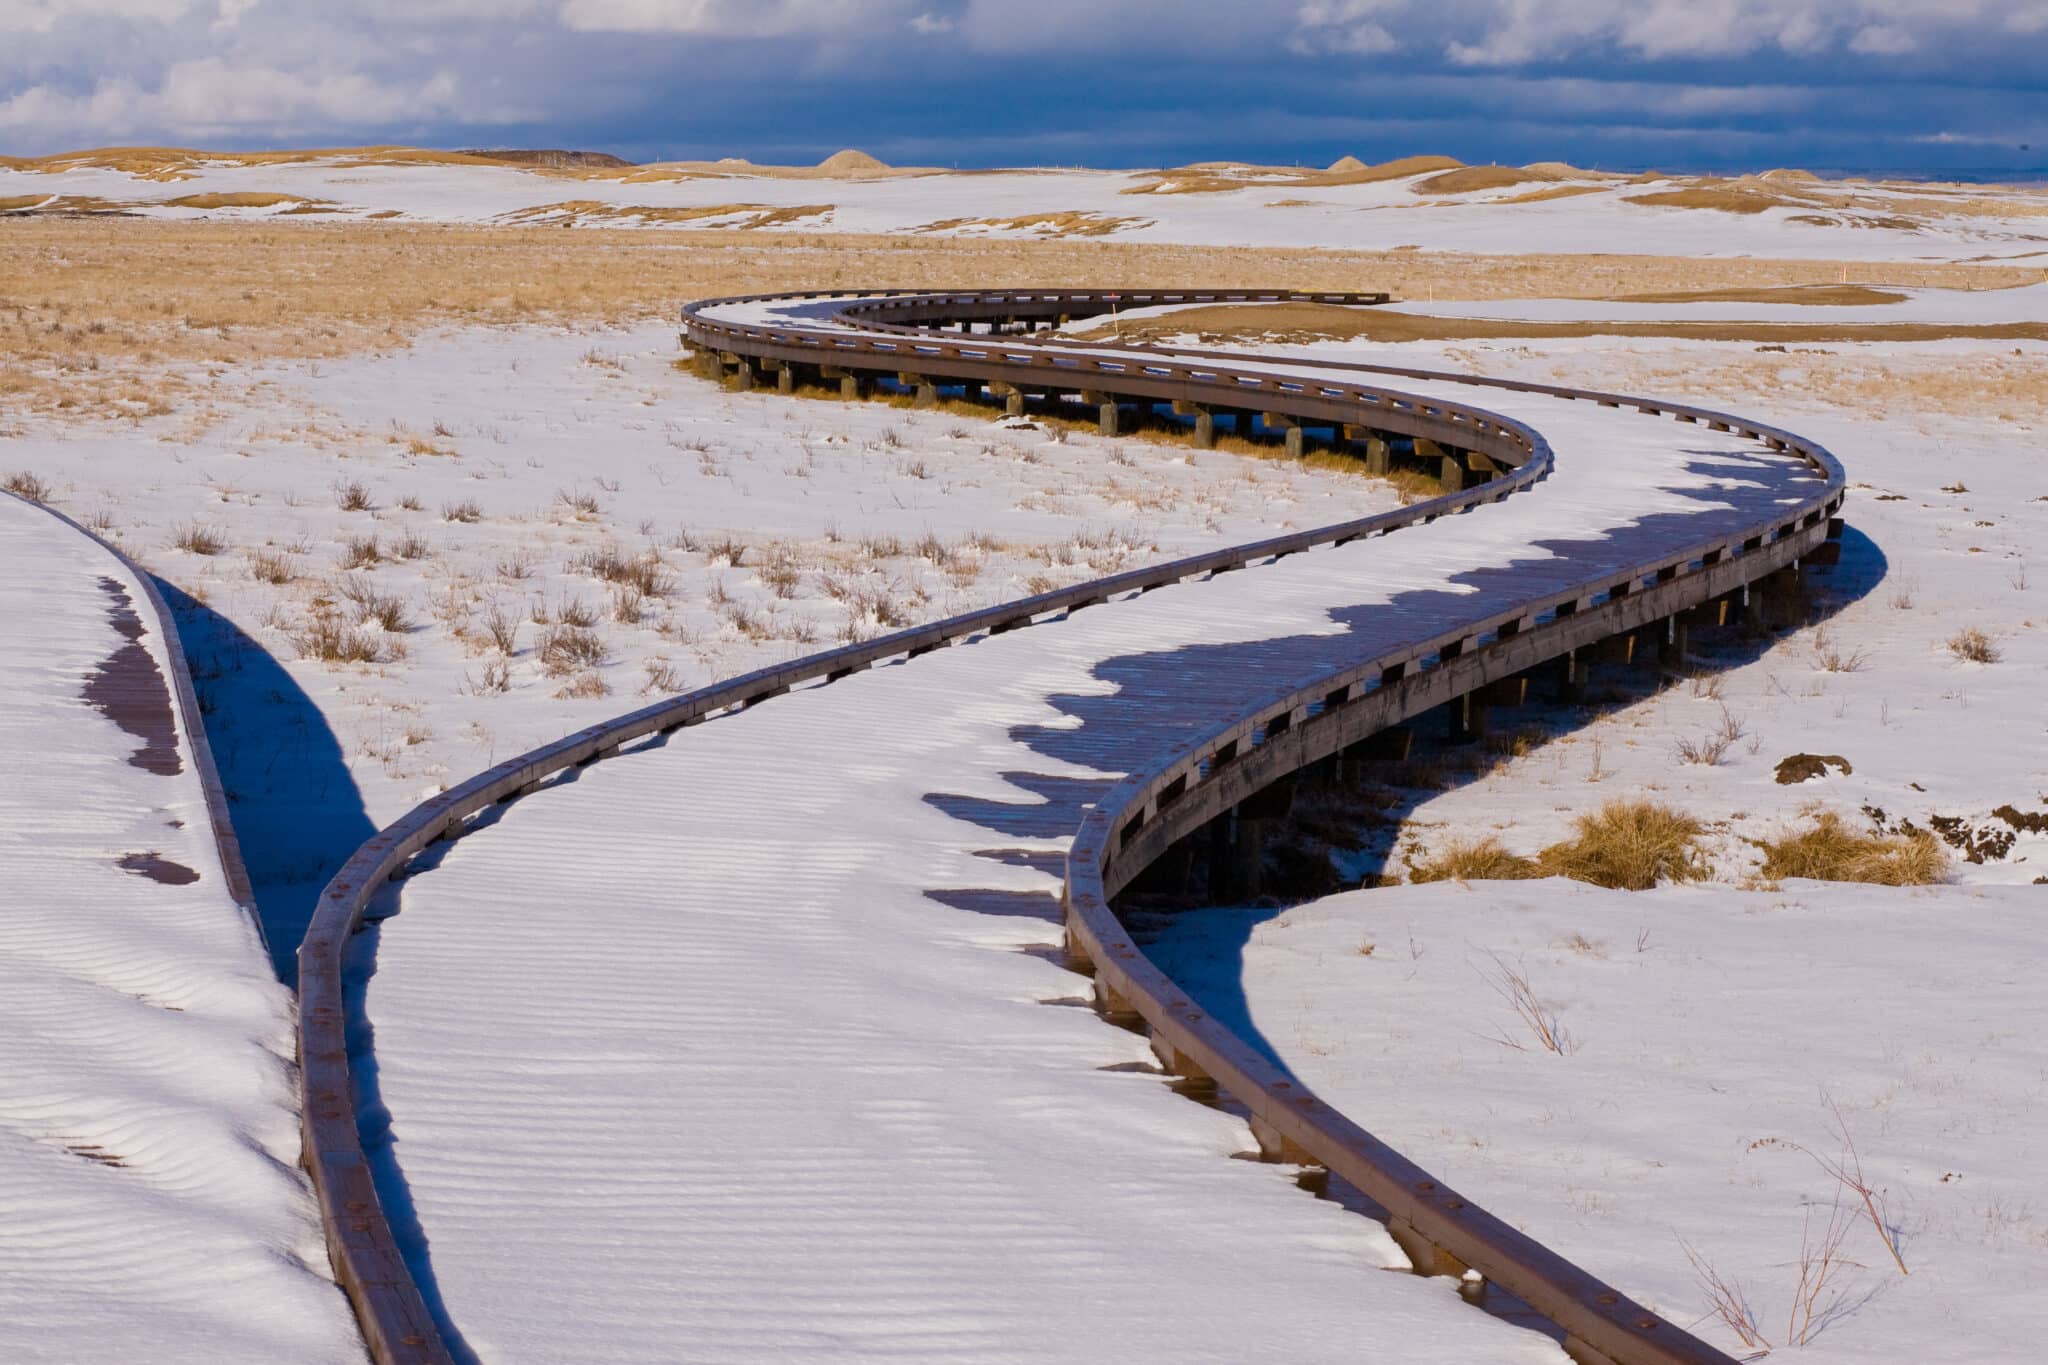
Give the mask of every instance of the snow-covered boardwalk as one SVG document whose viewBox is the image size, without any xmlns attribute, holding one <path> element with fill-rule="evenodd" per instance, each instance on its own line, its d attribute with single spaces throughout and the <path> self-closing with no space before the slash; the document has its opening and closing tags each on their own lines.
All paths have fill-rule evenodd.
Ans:
<svg viewBox="0 0 2048 1365">
<path fill-rule="evenodd" d="M 290 1065 L 291 1001 L 273 977 L 253 920 L 231 893 L 157 614 L 144 585 L 124 562 L 77 528 L 24 501 L 0 498 L 0 963 L 0 1358 L 9 1361 L 349 1361 L 361 1356 L 346 1302 L 327 1275 L 311 1200 L 298 1163 Z"/>
<path fill-rule="evenodd" d="M 1557 452 L 1556 470 L 1532 492 L 1421 526 L 1139 596 L 805 689 L 658 739 L 521 800 L 414 870 L 376 939 L 365 1013 L 374 1030 L 375 1102 L 390 1114 L 394 1222 L 446 1330 L 481 1360 L 513 1361 L 1561 1360 L 1555 1341 L 1461 1307 L 1451 1282 L 1373 1272 L 1404 1263 L 1382 1226 L 1301 1192 L 1287 1168 L 1228 1159 L 1255 1147 L 1242 1121 L 1181 1099 L 1154 1073 L 1145 1039 L 1105 1025 L 1059 959 L 1061 859 L 1091 800 L 1214 722 L 1319 668 L 1347 665 L 1791 508 L 1821 487 L 1807 463 L 1748 438 L 1624 410 L 1444 381 L 1400 381 L 1400 388 L 1491 409 L 1539 429 Z"/>
</svg>

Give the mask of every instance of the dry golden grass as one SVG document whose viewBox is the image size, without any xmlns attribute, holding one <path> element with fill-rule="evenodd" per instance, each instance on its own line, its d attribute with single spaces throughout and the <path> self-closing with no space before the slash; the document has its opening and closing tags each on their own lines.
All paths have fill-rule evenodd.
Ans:
<svg viewBox="0 0 2048 1365">
<path fill-rule="evenodd" d="M 1613 302 L 1655 304 L 1729 302 L 1818 306 L 1871 306 L 1904 302 L 1907 296 L 1896 291 L 1879 289 L 1859 284 L 1819 284 L 1755 288 L 1668 291 L 1618 296 Z"/>
<path fill-rule="evenodd" d="M 1295 167 L 1259 166 L 1242 163 L 1198 163 L 1159 174 L 1154 180 L 1120 191 L 1124 194 L 1170 194 L 1227 192 L 1254 186 L 1283 186 L 1316 188 L 1375 183 L 1439 171 L 1455 171 L 1465 164 L 1448 156 L 1418 155 L 1369 166 L 1347 157 L 1321 172 Z"/>
<path fill-rule="evenodd" d="M 1648 800 L 1616 798 L 1592 813 L 1575 817 L 1573 838 L 1549 846 L 1533 859 L 1510 853 L 1493 835 L 1467 841 L 1453 841 L 1434 857 L 1408 863 L 1412 881 L 1514 879 L 1559 876 L 1614 889 L 1647 890 L 1661 881 L 1701 880 L 1712 873 L 1698 849 L 1705 827 L 1690 816 Z"/>
<path fill-rule="evenodd" d="M 1699 821 L 1674 809 L 1643 799 L 1616 798 L 1590 814 L 1574 818 L 1574 838 L 1546 848 L 1536 861 L 1543 875 L 1559 875 L 1609 888 L 1645 890 L 1662 881 L 1702 880 L 1711 873 L 1697 846 L 1705 830 Z"/>
<path fill-rule="evenodd" d="M 1138 217 L 1123 217 L 1104 215 L 1090 211 L 1060 211 L 1026 214 L 995 218 L 958 218 L 934 221 L 916 230 L 922 233 L 946 232 L 971 227 L 1030 232 L 1049 237 L 1102 237 L 1126 228 L 1148 225 L 1150 220 Z"/>
<path fill-rule="evenodd" d="M 317 205 L 325 201 L 306 200 L 301 196 L 282 193 L 244 191 L 228 193 L 204 193 L 183 196 L 162 201 L 166 206 L 205 210 L 228 208 L 268 208 L 282 204 Z"/>
<path fill-rule="evenodd" d="M 1523 184 L 1554 180 L 1562 177 L 1556 172 L 1496 165 L 1464 167 L 1428 177 L 1410 186 L 1411 192 L 1420 193 L 1458 194 L 1512 187 Z"/>
<path fill-rule="evenodd" d="M 1528 879 L 1543 876 L 1535 860 L 1510 853 L 1495 836 L 1488 835 L 1477 839 L 1451 841 L 1436 854 L 1421 861 L 1409 860 L 1408 878 L 1413 882 Z"/>
<path fill-rule="evenodd" d="M 1490 205 L 1497 206 L 1551 201 L 1605 192 L 1605 187 L 1597 185 L 1574 184 L 1570 185 L 1556 185 L 1484 202 Z"/>
<path fill-rule="evenodd" d="M 1640 322 L 1570 321 L 1549 322 L 1435 316 L 1391 310 L 1305 303 L 1195 307 L 1152 318 L 1119 323 L 1121 334 L 1126 340 L 1151 341 L 1194 333 L 1206 343 L 1260 339 L 1297 343 L 1319 340 L 1354 340 L 1378 343 L 1435 342 L 1489 339 L 1554 339 L 1604 336 L 1786 344 L 1833 344 L 1859 342 L 1913 343 L 1954 339 L 1993 340 L 2048 340 L 2048 322 L 2007 323 L 1976 326 L 1914 323 Z M 1099 327 L 1086 335 L 1098 338 L 1107 334 Z"/>
<path fill-rule="evenodd" d="M 463 324 L 624 323 L 670 318 L 683 299 L 782 288 L 957 287 L 963 279 L 994 286 L 1167 287 L 1198 279 L 1217 287 L 1374 288 L 1439 298 L 1590 297 L 1700 289 L 1753 289 L 1834 283 L 1844 267 L 1836 262 L 1561 255 L 1502 256 L 1185 246 L 1121 242 L 693 231 L 686 240 L 629 230 L 438 226 L 384 222 L 166 222 L 135 218 L 8 218 L 0 221 L 0 403 L 20 408 L 135 417 L 165 414 L 201 387 L 200 371 L 273 358 L 316 358 L 402 345 L 426 327 Z M 1903 263 L 1854 267 L 1870 285 L 1997 287 L 2033 282 L 2039 271 L 2001 266 Z M 1234 330 L 1263 336 L 1279 309 L 1246 309 L 1220 320 Z M 1360 320 L 1359 312 L 1324 309 L 1313 321 Z M 1189 331 L 1188 313 L 1157 330 Z"/>
<path fill-rule="evenodd" d="M 601 220 L 680 224 L 730 218 L 739 220 L 721 226 L 734 230 L 755 231 L 828 216 L 835 210 L 835 205 L 821 204 L 778 207 L 759 203 L 736 203 L 691 207 L 668 207 L 637 205 L 616 205 L 594 200 L 567 200 L 515 210 L 503 216 L 510 222 L 561 224 Z"/>
<path fill-rule="evenodd" d="M 1807 827 L 1784 831 L 1776 839 L 1758 841 L 1766 856 L 1759 873 L 1768 880 L 1795 878 L 1901 886 L 1931 884 L 1944 880 L 1950 861 L 1948 852 L 1932 834 L 1922 831 L 1896 836 L 1860 835 L 1847 828 L 1837 813 L 1827 810 L 1811 816 Z"/>
</svg>

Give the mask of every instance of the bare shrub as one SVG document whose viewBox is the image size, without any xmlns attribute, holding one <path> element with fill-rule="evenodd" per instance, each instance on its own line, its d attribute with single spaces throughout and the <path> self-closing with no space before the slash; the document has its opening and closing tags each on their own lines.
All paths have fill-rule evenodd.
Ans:
<svg viewBox="0 0 2048 1365">
<path fill-rule="evenodd" d="M 1860 671 L 1868 657 L 1861 651 L 1843 651 L 1831 638 L 1826 629 L 1816 630 L 1813 646 L 1816 661 L 1822 670 L 1831 673 L 1851 673 Z"/>
<path fill-rule="evenodd" d="M 510 554 L 500 558 L 495 566 L 495 572 L 498 577 L 506 581 L 523 581 L 532 575 L 532 558 L 525 550 L 515 550 Z"/>
<path fill-rule="evenodd" d="M 1897 835 L 1861 835 L 1848 828 L 1837 813 L 1824 810 L 1813 815 L 1806 827 L 1782 831 L 1777 838 L 1757 842 L 1766 855 L 1760 874 L 1769 879 L 1796 878 L 1899 886 L 1932 884 L 1944 880 L 1951 858 L 1935 835 L 1919 830 Z"/>
<path fill-rule="evenodd" d="M 484 629 L 493 646 L 502 655 L 508 657 L 516 654 L 519 622 L 516 615 L 495 604 L 483 619 Z"/>
<path fill-rule="evenodd" d="M 645 616 L 645 595 L 629 585 L 622 585 L 614 590 L 612 597 L 612 616 L 615 621 L 624 624 L 639 624 Z"/>
<path fill-rule="evenodd" d="M 357 512 L 374 510 L 374 505 L 370 492 L 362 482 L 354 480 L 336 481 L 333 490 L 337 504 L 344 511 Z"/>
<path fill-rule="evenodd" d="M 428 557 L 431 553 L 431 545 L 418 533 L 408 532 L 391 545 L 390 554 L 393 559 L 404 561 L 416 560 Z"/>
<path fill-rule="evenodd" d="M 421 500 L 416 494 L 408 493 L 400 497 L 396 505 L 403 510 L 415 512 L 423 510 L 423 505 Z"/>
<path fill-rule="evenodd" d="M 553 619 L 557 624 L 578 628 L 588 628 L 597 624 L 598 611 L 580 598 L 565 598 L 553 609 Z M 537 621 L 543 620 L 545 616 L 536 616 Z"/>
<path fill-rule="evenodd" d="M 1956 657 L 1965 661 L 1986 664 L 1998 662 L 2002 656 L 1996 645 L 1985 632 L 1974 626 L 1957 631 L 1946 643 L 1946 648 Z"/>
<path fill-rule="evenodd" d="M 1545 1051 L 1564 1057 L 1577 1048 L 1577 1042 L 1563 1025 L 1555 1007 L 1541 998 L 1531 984 L 1525 967 L 1518 961 L 1512 965 L 1496 953 L 1488 953 L 1493 965 L 1493 972 L 1481 971 L 1481 976 L 1500 998 L 1508 1004 L 1525 1030 Z M 1504 1045 L 1523 1051 L 1523 1043 L 1503 1032 L 1495 1038 Z"/>
<path fill-rule="evenodd" d="M 175 547 L 193 554 L 205 556 L 214 556 L 226 549 L 226 542 L 219 532 L 200 523 L 194 522 L 175 529 L 173 543 Z"/>
<path fill-rule="evenodd" d="M 482 514 L 481 508 L 475 500 L 466 499 L 460 501 L 444 503 L 441 509 L 441 515 L 444 521 L 455 523 L 475 523 L 481 520 Z"/>
<path fill-rule="evenodd" d="M 1707 766 L 1718 765 L 1733 745 L 1744 737 L 1746 732 L 1743 724 L 1723 707 L 1721 724 L 1713 731 L 1697 740 L 1681 738 L 1676 745 L 1678 755 L 1685 763 Z"/>
<path fill-rule="evenodd" d="M 1710 1312 L 1732 1331 L 1747 1349 L 1768 1352 L 1773 1344 L 1763 1335 L 1741 1285 L 1723 1278 L 1703 1256 L 1681 1237 L 1680 1244 L 1692 1267 L 1701 1289 L 1707 1298 Z"/>
<path fill-rule="evenodd" d="M 581 490 L 558 489 L 556 502 L 580 519 L 594 518 L 600 514 L 601 509 L 595 495 Z"/>
<path fill-rule="evenodd" d="M 739 567 L 748 548 L 745 541 L 735 536 L 724 535 L 703 543 L 703 550 L 708 560 L 731 567 Z"/>
<path fill-rule="evenodd" d="M 49 486 L 31 471 L 16 471 L 0 482 L 0 489 L 31 502 L 42 503 L 48 498 Z"/>
</svg>

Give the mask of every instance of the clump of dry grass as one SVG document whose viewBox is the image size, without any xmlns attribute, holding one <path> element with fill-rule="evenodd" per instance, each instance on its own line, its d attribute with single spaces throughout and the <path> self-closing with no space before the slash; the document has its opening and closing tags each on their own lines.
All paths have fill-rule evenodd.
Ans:
<svg viewBox="0 0 2048 1365">
<path fill-rule="evenodd" d="M 481 520 L 482 512 L 478 503 L 473 498 L 459 501 L 446 503 L 442 506 L 441 513 L 443 520 L 448 522 L 470 524 Z"/>
<path fill-rule="evenodd" d="M 384 561 L 384 552 L 378 536 L 354 537 L 345 543 L 340 566 L 346 571 L 372 567 Z"/>
<path fill-rule="evenodd" d="M 362 482 L 354 480 L 338 480 L 333 487 L 337 505 L 341 510 L 354 512 L 375 510 L 375 505 L 369 490 Z"/>
<path fill-rule="evenodd" d="M 403 598 L 380 592 L 368 580 L 358 575 L 347 575 L 337 581 L 335 587 L 336 594 L 355 608 L 355 624 L 364 625 L 375 624 L 389 633 L 403 633 L 412 627 Z"/>
<path fill-rule="evenodd" d="M 1949 853 L 1930 832 L 1920 831 L 1891 836 L 1858 834 L 1846 826 L 1837 812 L 1823 811 L 1811 815 L 1806 827 L 1786 829 L 1776 839 L 1757 841 L 1766 856 L 1760 874 L 1770 879 L 1796 878 L 1899 886 L 1932 884 L 1944 879 L 1950 863 Z"/>
<path fill-rule="evenodd" d="M 1496 836 L 1489 835 L 1467 840 L 1453 839 L 1434 855 L 1420 862 L 1410 857 L 1407 864 L 1410 881 L 1415 882 L 1530 879 L 1543 875 L 1535 860 L 1510 853 Z"/>
<path fill-rule="evenodd" d="M 580 626 L 558 625 L 542 631 L 537 654 L 544 672 L 550 677 L 563 677 L 602 664 L 606 653 L 602 639 L 595 631 Z"/>
<path fill-rule="evenodd" d="M 1677 754 L 1684 763 L 1707 766 L 1718 765 L 1733 745 L 1744 737 L 1746 730 L 1741 721 L 1728 712 L 1724 705 L 1720 725 L 1700 739 L 1680 738 L 1676 744 Z"/>
<path fill-rule="evenodd" d="M 485 632 L 492 644 L 502 656 L 509 657 L 517 653 L 518 620 L 516 616 L 500 606 L 494 606 L 485 616 L 483 622 Z"/>
<path fill-rule="evenodd" d="M 257 550 L 248 555 L 248 565 L 251 576 L 258 581 L 274 585 L 280 585 L 290 582 L 295 576 L 295 565 L 291 556 L 282 552 L 269 550 Z"/>
<path fill-rule="evenodd" d="M 1574 820 L 1575 837 L 1544 849 L 1537 862 L 1545 875 L 1560 875 L 1610 888 L 1645 890 L 1664 880 L 1680 881 L 1705 879 L 1712 872 L 1697 847 L 1705 829 L 1699 821 L 1676 810 L 1645 799 L 1618 798 Z"/>
<path fill-rule="evenodd" d="M 1957 631 L 1946 643 L 1946 648 L 1956 657 L 1965 661 L 1986 664 L 1998 662 L 2002 656 L 1996 645 L 1984 631 L 1973 626 Z"/>
<path fill-rule="evenodd" d="M 1495 836 L 1451 842 L 1438 855 L 1424 860 L 1408 859 L 1411 881 L 1523 879 L 1556 875 L 1615 889 L 1645 890 L 1664 880 L 1699 880 L 1711 873 L 1697 846 L 1705 830 L 1698 820 L 1648 800 L 1619 798 L 1574 819 L 1575 837 L 1549 846 L 1533 859 L 1510 853 Z"/>
<path fill-rule="evenodd" d="M 330 663 L 378 663 L 402 654 L 403 647 L 377 631 L 346 623 L 330 601 L 319 599 L 307 623 L 288 637 L 302 657 Z"/>
<path fill-rule="evenodd" d="M 644 597 L 665 598 L 673 592 L 675 583 L 658 556 L 652 552 L 636 556 L 628 555 L 613 543 L 577 554 L 568 564 L 570 571 L 587 573 L 604 581 L 627 588 Z"/>
<path fill-rule="evenodd" d="M 23 470 L 12 473 L 0 484 L 0 488 L 23 499 L 40 504 L 45 501 L 49 492 L 48 486 L 32 472 Z"/>
<path fill-rule="evenodd" d="M 189 553 L 210 557 L 219 554 L 227 548 L 226 540 L 219 532 L 195 521 L 175 529 L 173 541 L 174 546 Z"/>
</svg>

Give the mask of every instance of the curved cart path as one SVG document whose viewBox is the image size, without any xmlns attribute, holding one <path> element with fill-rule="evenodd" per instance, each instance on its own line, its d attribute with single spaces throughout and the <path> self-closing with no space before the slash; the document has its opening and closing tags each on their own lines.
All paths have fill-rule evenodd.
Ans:
<svg viewBox="0 0 2048 1365">
<path fill-rule="evenodd" d="M 300 1170 L 292 1077 L 290 996 L 274 979 L 254 921 L 237 896 L 215 830 L 172 651 L 148 583 L 105 545 L 48 511 L 1 494 L 0 501 L 0 901 L 0 1358 L 7 1361 L 338 1362 L 361 1359 L 354 1321 L 328 1273 L 310 1193 Z"/>
<path fill-rule="evenodd" d="M 1255 1147 L 1241 1120 L 1182 1100 L 1153 1071 L 1145 1038 L 1109 1027 L 1086 1006 L 1087 983 L 1059 965 L 1061 860 L 1090 800 L 1214 722 L 1320 668 L 1347 665 L 1766 518 L 1825 487 L 1808 464 L 1750 438 L 1619 409 L 1462 383 L 1400 379 L 1400 389 L 1464 402 L 1528 422 L 1557 452 L 1556 470 L 1530 493 L 1399 532 L 1157 591 L 797 692 L 642 745 L 508 806 L 478 832 L 421 859 L 374 937 L 374 1085 L 407 1201 L 392 1218 L 457 1344 L 487 1361 L 1344 1360 L 1557 1362 L 1556 1342 L 1461 1306 L 1451 1281 L 1372 1272 L 1404 1263 L 1382 1226 L 1297 1190 L 1291 1168 L 1229 1158 Z M 1513 1191 L 1481 1192 L 1512 1222 Z"/>
</svg>

